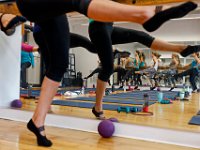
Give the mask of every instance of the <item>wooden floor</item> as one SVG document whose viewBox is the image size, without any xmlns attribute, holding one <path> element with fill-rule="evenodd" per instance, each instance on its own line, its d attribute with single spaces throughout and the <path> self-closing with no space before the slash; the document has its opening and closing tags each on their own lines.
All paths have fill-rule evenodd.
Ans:
<svg viewBox="0 0 200 150">
<path fill-rule="evenodd" d="M 52 127 L 46 127 L 47 132 L 49 138 L 54 142 L 53 146 L 48 149 L 57 150 L 112 150 L 160 150 L 162 147 L 162 150 L 196 150 L 193 148 L 191 148 L 171 145 L 155 143 L 153 142 L 148 142 L 139 140 L 135 140 L 123 138 L 114 137 L 109 139 L 105 139 L 101 138 L 98 134 L 91 133 L 65 129 Z M 14 121 L 4 120 L 0 119 L 0 150 L 42 150 L 48 148 L 39 147 L 37 146 L 35 138 L 33 134 L 26 129 L 26 124 L 24 123 Z"/>
<path fill-rule="evenodd" d="M 192 125 L 188 125 L 189 120 L 200 110 L 200 95 L 199 93 L 195 93 L 191 96 L 189 101 L 174 101 L 174 103 L 169 105 L 160 104 L 156 103 L 156 104 L 150 106 L 149 110 L 155 114 L 152 116 L 137 116 L 131 113 L 127 114 L 123 112 L 119 113 L 115 111 L 105 111 L 105 113 L 106 117 L 111 118 L 109 117 L 114 117 L 118 118 L 120 122 L 123 122 L 133 124 L 143 125 L 157 127 L 174 129 L 179 130 L 185 130 L 195 132 L 200 132 L 200 126 Z M 74 116 L 86 118 L 94 118 L 93 114 L 91 113 L 91 109 L 80 108 L 64 106 L 60 106 L 52 105 L 51 110 L 52 108 L 52 113 L 61 115 Z M 24 104 L 22 109 L 25 110 L 33 111 L 34 110 L 36 105 L 35 100 L 23 100 Z"/>
</svg>

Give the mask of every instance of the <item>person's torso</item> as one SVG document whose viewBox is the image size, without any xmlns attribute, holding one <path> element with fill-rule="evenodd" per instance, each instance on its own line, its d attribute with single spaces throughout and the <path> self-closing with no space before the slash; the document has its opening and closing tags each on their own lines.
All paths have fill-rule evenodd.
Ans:
<svg viewBox="0 0 200 150">
<path fill-rule="evenodd" d="M 21 63 L 31 62 L 30 63 L 32 62 L 31 59 L 29 52 L 21 51 Z"/>
<path fill-rule="evenodd" d="M 159 61 L 157 59 L 156 62 L 152 61 L 152 65 L 155 70 L 157 71 L 158 69 Z"/>
<path fill-rule="evenodd" d="M 175 62 L 171 62 L 169 65 L 169 69 L 177 69 L 177 66 Z"/>
<path fill-rule="evenodd" d="M 135 69 L 139 70 L 140 64 L 140 62 L 139 59 L 137 63 L 136 58 L 133 63 L 135 68 Z"/>
<path fill-rule="evenodd" d="M 198 65 L 197 61 L 195 60 L 193 60 L 191 64 L 191 68 L 192 68 Z"/>
</svg>

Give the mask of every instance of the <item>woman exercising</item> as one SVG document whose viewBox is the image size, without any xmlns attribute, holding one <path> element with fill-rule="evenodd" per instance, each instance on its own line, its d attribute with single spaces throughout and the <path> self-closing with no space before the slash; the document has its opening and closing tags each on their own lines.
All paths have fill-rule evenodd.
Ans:
<svg viewBox="0 0 200 150">
<path fill-rule="evenodd" d="M 135 74 L 135 71 L 139 71 L 140 63 L 140 57 L 139 59 L 140 52 L 136 50 L 135 53 L 135 59 L 133 61 L 129 59 L 130 60 L 127 60 L 125 67 L 127 71 L 125 75 L 123 76 L 122 81 L 122 82 L 126 82 L 125 81 L 128 77 L 132 75 L 134 76 L 133 80 L 135 81 L 135 85 L 136 83 L 137 85 L 136 80 L 138 76 L 138 74 Z"/>
<path fill-rule="evenodd" d="M 33 132 L 36 136 L 38 145 L 43 146 L 51 146 L 52 142 L 46 137 L 44 130 L 44 123 L 49 107 L 56 92 L 60 83 L 62 77 L 68 65 L 69 36 L 69 32 L 68 23 L 66 19 L 62 18 L 61 14 L 62 15 L 68 12 L 77 11 L 93 19 L 100 21 L 129 21 L 138 23 L 144 26 L 147 30 L 152 31 L 157 29 L 161 25 L 168 20 L 174 18 L 181 17 L 197 7 L 196 3 L 189 2 L 184 4 L 179 7 L 171 8 L 167 9 L 155 14 L 155 7 L 146 7 L 130 6 L 121 4 L 106 0 L 39 0 L 17 0 L 18 6 L 23 16 L 24 16 L 29 20 L 35 22 L 42 28 L 44 37 L 48 48 L 48 52 L 47 57 L 50 58 L 49 66 L 49 70 L 46 71 L 46 76 L 43 81 L 41 92 L 37 107 L 32 118 L 29 122 L 27 126 L 29 130 Z M 97 96 L 99 90 L 102 91 L 101 87 L 97 87 Z M 96 105 L 99 106 L 98 95 Z"/>
<path fill-rule="evenodd" d="M 145 57 L 146 59 L 144 52 L 140 51 L 139 57 L 140 59 L 140 64 L 139 69 L 142 70 L 146 68 L 147 66 L 147 65 L 145 61 Z M 137 89 L 139 84 L 140 85 L 142 85 L 141 74 L 138 74 L 137 78 L 137 82 L 136 82 L 138 85 L 136 85 L 134 89 Z"/>
<path fill-rule="evenodd" d="M 174 75 L 178 73 L 178 67 L 182 66 L 181 65 L 180 63 L 180 59 L 179 55 L 173 53 L 171 57 L 172 59 L 169 65 L 167 66 L 159 66 L 159 69 L 167 69 L 163 71 L 162 70 L 161 74 L 164 75 L 164 80 L 168 80 L 167 81 L 171 87 L 169 91 L 171 91 L 176 87 L 176 83 L 175 80 Z"/>
<path fill-rule="evenodd" d="M 174 76 L 176 80 L 179 78 L 181 78 L 185 76 L 189 76 L 189 80 L 192 87 L 193 93 L 197 92 L 197 86 L 195 82 L 195 76 L 196 78 L 199 74 L 200 70 L 200 57 L 199 53 L 193 53 L 192 56 L 194 59 L 195 60 L 191 61 L 193 62 L 185 66 L 181 67 L 178 68 L 181 69 L 188 69 L 180 73 L 176 74 L 174 75 L 176 76 Z"/>
<path fill-rule="evenodd" d="M 155 52 L 152 52 L 152 61 L 150 66 L 148 66 L 150 67 L 141 71 L 137 71 L 134 73 L 138 74 L 142 74 L 140 75 L 144 74 L 148 74 L 150 83 L 151 85 L 150 90 L 154 90 L 156 88 L 157 84 L 156 80 L 155 79 L 155 84 L 153 84 L 153 78 L 154 78 L 156 73 L 158 69 L 159 63 L 159 59 L 161 55 Z"/>
</svg>

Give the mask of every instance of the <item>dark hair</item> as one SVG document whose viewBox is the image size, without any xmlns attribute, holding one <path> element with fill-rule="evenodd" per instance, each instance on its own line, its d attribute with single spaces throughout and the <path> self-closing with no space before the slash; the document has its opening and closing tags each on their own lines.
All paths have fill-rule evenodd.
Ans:
<svg viewBox="0 0 200 150">
<path fill-rule="evenodd" d="M 131 55 L 131 53 L 127 51 L 124 51 L 125 54 L 130 55 Z"/>
<path fill-rule="evenodd" d="M 135 51 L 138 55 L 139 56 L 141 52 L 137 50 Z"/>
<path fill-rule="evenodd" d="M 145 52 L 140 52 L 139 56 L 141 60 L 141 56 L 145 62 L 146 57 L 144 53 Z"/>
<path fill-rule="evenodd" d="M 156 52 L 152 52 L 152 54 L 158 58 L 162 57 L 161 56 L 160 54 Z"/>
<path fill-rule="evenodd" d="M 178 65 L 180 65 L 181 61 L 180 62 L 180 58 L 178 54 L 173 53 L 172 56 L 174 56 L 177 61 L 178 61 Z"/>
</svg>

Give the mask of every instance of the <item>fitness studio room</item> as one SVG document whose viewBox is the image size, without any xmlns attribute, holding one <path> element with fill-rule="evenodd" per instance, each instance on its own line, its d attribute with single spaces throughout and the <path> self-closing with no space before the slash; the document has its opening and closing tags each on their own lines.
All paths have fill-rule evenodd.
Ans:
<svg viewBox="0 0 200 150">
<path fill-rule="evenodd" d="M 0 82 L 0 150 L 41 150 L 45 149 L 60 150 L 172 150 L 200 150 L 200 1 L 176 0 L 78 0 L 64 0 L 60 1 L 54 0 L 0 0 L 0 58 Z"/>
</svg>

